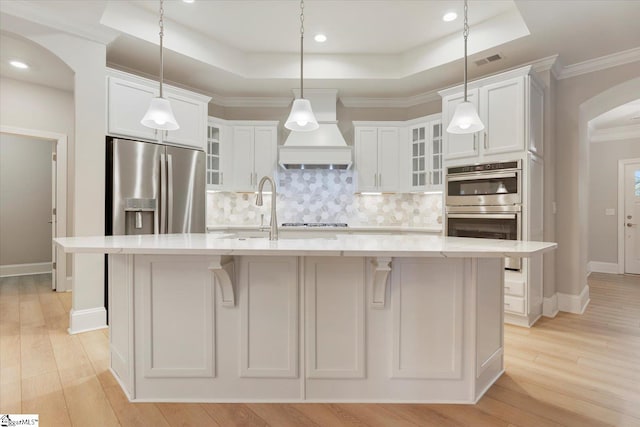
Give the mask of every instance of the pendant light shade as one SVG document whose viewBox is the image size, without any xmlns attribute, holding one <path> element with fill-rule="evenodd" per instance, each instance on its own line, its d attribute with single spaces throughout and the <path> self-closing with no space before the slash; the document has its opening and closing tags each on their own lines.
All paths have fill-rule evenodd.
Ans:
<svg viewBox="0 0 640 427">
<path fill-rule="evenodd" d="M 285 127 L 293 131 L 312 131 L 318 129 L 319 125 L 312 110 L 310 101 L 306 99 L 300 98 L 294 100 L 290 114 L 285 123 Z"/>
<path fill-rule="evenodd" d="M 286 128 L 292 131 L 313 131 L 319 128 L 319 125 L 312 110 L 310 101 L 304 98 L 303 71 L 303 57 L 304 35 L 304 0 L 301 0 L 300 5 L 300 23 L 301 21 L 300 35 L 300 98 L 294 100 L 290 114 L 285 123 L 285 128 Z"/>
<path fill-rule="evenodd" d="M 149 108 L 141 121 L 143 125 L 151 128 L 163 130 L 175 130 L 180 128 L 174 116 L 170 103 L 166 98 L 156 97 L 151 100 Z"/>
<path fill-rule="evenodd" d="M 464 27 L 463 31 L 464 43 L 464 101 L 456 106 L 453 117 L 447 128 L 447 132 L 453 134 L 468 134 L 477 132 L 484 129 L 484 125 L 479 116 L 476 108 L 467 98 L 467 40 L 469 32 L 467 13 L 468 9 L 467 0 L 464 0 Z"/>
<path fill-rule="evenodd" d="M 163 28 L 163 17 L 164 13 L 163 4 L 163 0 L 160 0 L 160 21 L 159 19 L 160 30 L 159 34 L 160 38 L 160 69 L 159 92 L 159 97 L 153 98 L 147 111 L 141 121 L 141 124 L 150 128 L 162 130 L 176 130 L 180 127 L 174 115 L 169 101 L 163 97 L 163 37 L 164 33 Z"/>
<path fill-rule="evenodd" d="M 484 126 L 480 119 L 477 111 L 474 105 L 470 102 L 466 101 L 457 105 L 451 121 L 447 128 L 447 132 L 454 134 L 464 134 L 477 132 L 484 129 Z"/>
</svg>

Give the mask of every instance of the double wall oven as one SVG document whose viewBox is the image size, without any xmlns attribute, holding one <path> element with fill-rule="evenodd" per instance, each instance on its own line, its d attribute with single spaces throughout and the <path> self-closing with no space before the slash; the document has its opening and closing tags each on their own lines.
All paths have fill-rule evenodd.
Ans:
<svg viewBox="0 0 640 427">
<path fill-rule="evenodd" d="M 522 171 L 521 160 L 451 167 L 447 169 L 445 192 L 446 218 L 445 229 L 448 236 L 514 240 L 521 240 L 522 190 Z M 505 258 L 505 269 L 516 270 L 521 270 L 521 258 Z"/>
</svg>

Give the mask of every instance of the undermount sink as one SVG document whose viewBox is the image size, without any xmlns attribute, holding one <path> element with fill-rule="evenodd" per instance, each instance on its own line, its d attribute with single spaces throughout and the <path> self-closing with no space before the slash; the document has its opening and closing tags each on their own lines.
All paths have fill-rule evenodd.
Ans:
<svg viewBox="0 0 640 427">
<path fill-rule="evenodd" d="M 279 239 L 280 240 L 300 240 L 304 239 L 308 240 L 311 239 L 318 240 L 316 239 L 331 240 L 336 240 L 338 236 L 334 235 L 322 236 L 323 237 L 313 236 L 308 236 L 297 234 L 292 235 L 288 235 L 285 233 L 281 233 Z M 230 238 L 238 240 L 247 240 L 264 239 L 268 239 L 268 234 L 261 236 L 251 235 L 253 236 L 230 236 Z"/>
</svg>

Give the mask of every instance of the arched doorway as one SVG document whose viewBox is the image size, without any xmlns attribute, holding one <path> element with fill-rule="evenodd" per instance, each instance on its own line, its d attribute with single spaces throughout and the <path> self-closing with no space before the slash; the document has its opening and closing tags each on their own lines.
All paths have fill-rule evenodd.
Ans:
<svg viewBox="0 0 640 427">
<path fill-rule="evenodd" d="M 579 151 L 578 174 L 578 203 L 579 209 L 580 239 L 579 268 L 583 275 L 583 283 L 586 283 L 586 278 L 588 274 L 588 261 L 589 199 L 590 155 L 590 135 L 589 124 L 595 119 L 605 113 L 617 107 L 635 100 L 640 92 L 640 78 L 636 78 L 610 88 L 582 103 L 579 108 Z"/>
</svg>

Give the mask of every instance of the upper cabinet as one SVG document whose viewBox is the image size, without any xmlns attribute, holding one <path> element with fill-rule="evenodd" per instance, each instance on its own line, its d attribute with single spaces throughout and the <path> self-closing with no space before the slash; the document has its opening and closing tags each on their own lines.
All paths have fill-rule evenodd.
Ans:
<svg viewBox="0 0 640 427">
<path fill-rule="evenodd" d="M 222 121 L 213 118 L 209 118 L 207 132 L 207 147 L 206 177 L 207 189 L 221 191 L 231 187 L 232 178 L 231 169 L 232 151 L 230 127 Z"/>
<path fill-rule="evenodd" d="M 181 128 L 173 131 L 161 131 L 144 126 L 139 122 L 147 111 L 151 99 L 159 95 L 159 86 L 157 82 L 115 70 L 107 69 L 107 134 L 124 137 L 178 145 L 202 149 L 206 149 L 207 135 L 207 116 L 209 97 L 166 85 L 164 85 L 164 97 L 170 101 L 173 112 Z"/>
<path fill-rule="evenodd" d="M 384 127 L 360 126 L 354 123 L 355 137 L 355 168 L 357 175 L 356 192 L 401 192 L 400 154 L 401 150 L 400 131 L 399 127 Z"/>
<path fill-rule="evenodd" d="M 422 119 L 418 119 L 419 123 L 411 124 L 408 129 L 408 146 L 409 167 L 410 175 L 408 179 L 409 183 L 409 191 L 414 192 L 437 190 L 441 190 L 443 181 L 443 161 L 442 124 L 438 114 L 437 118 L 432 116 Z"/>
<path fill-rule="evenodd" d="M 459 135 L 446 133 L 446 128 L 454 114 L 455 108 L 464 98 L 462 86 L 441 91 L 443 102 L 444 156 L 448 164 L 473 163 L 489 160 L 498 160 L 506 158 L 517 152 L 519 156 L 528 151 L 542 157 L 543 111 L 543 90 L 532 75 L 531 67 L 529 66 L 469 83 L 468 98 L 478 109 L 479 115 L 485 126 L 484 130 L 471 134 Z"/>
<path fill-rule="evenodd" d="M 253 192 L 257 190 L 259 181 L 263 176 L 273 176 L 276 169 L 277 155 L 277 122 L 262 123 L 236 122 L 232 127 L 232 158 L 231 162 L 233 179 L 230 189 L 239 192 Z"/>
</svg>

